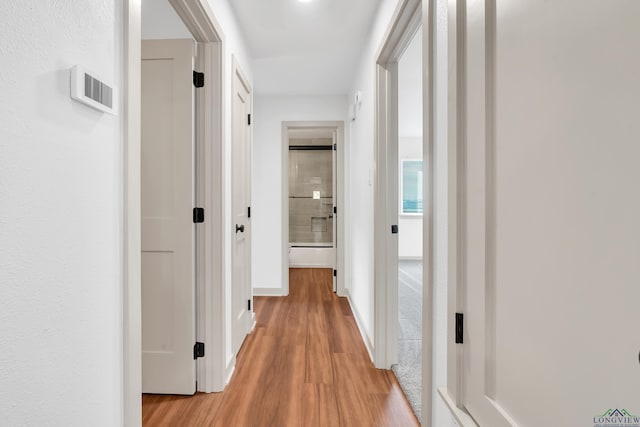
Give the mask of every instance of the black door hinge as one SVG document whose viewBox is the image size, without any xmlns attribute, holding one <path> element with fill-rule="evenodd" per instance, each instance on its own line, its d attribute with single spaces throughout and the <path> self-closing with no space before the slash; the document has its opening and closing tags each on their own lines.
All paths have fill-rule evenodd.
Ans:
<svg viewBox="0 0 640 427">
<path fill-rule="evenodd" d="M 204 221 L 204 210 L 203 208 L 195 207 L 197 208 L 193 208 L 193 222 L 196 223 L 203 223 Z"/>
<path fill-rule="evenodd" d="M 249 298 L 248 303 L 248 311 L 251 311 L 251 301 Z"/>
<path fill-rule="evenodd" d="M 196 342 L 194 346 L 194 360 L 198 358 L 206 356 L 205 355 L 205 344 L 201 342 Z"/>
<path fill-rule="evenodd" d="M 249 207 L 247 208 L 248 218 L 251 218 L 251 207 Z"/>
<path fill-rule="evenodd" d="M 337 151 L 337 144 L 334 143 L 333 146 L 333 150 L 336 151 Z"/>
<path fill-rule="evenodd" d="M 398 232 L 398 225 L 391 225 L 391 233 L 393 234 L 397 234 Z"/>
<path fill-rule="evenodd" d="M 335 205 L 333 208 L 333 213 L 336 214 L 337 214 L 337 208 Z"/>
<path fill-rule="evenodd" d="M 193 83 L 196 88 L 199 88 L 204 87 L 204 81 L 205 77 L 204 73 L 200 72 L 198 72 L 194 70 L 193 73 Z"/>
<path fill-rule="evenodd" d="M 333 276 L 336 277 L 337 277 L 337 271 L 335 268 L 333 271 Z"/>
<path fill-rule="evenodd" d="M 251 114 L 248 114 L 248 125 L 251 125 Z"/>
<path fill-rule="evenodd" d="M 462 344 L 463 342 L 463 325 L 464 317 L 463 313 L 455 313 L 455 343 L 458 344 Z"/>
</svg>

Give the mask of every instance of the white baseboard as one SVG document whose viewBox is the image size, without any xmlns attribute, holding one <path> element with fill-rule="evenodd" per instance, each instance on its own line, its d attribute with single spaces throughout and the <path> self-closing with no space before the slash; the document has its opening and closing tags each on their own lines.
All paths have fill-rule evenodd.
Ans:
<svg viewBox="0 0 640 427">
<path fill-rule="evenodd" d="M 365 331 L 361 317 L 359 311 L 355 307 L 351 300 L 349 289 L 345 289 L 346 297 L 348 301 L 359 331 L 369 355 L 371 361 L 375 364 L 373 356 L 373 346 Z"/>
<path fill-rule="evenodd" d="M 402 261 L 402 260 L 411 261 L 419 261 L 423 260 L 423 257 L 419 256 L 399 256 L 398 259 Z"/>
<path fill-rule="evenodd" d="M 256 316 L 255 312 L 251 312 L 250 323 L 251 323 L 249 333 L 251 333 L 255 330 L 256 324 Z"/>
<path fill-rule="evenodd" d="M 235 370 L 236 361 L 236 357 L 234 356 L 229 363 L 225 370 L 225 376 L 226 380 L 225 381 L 225 385 L 228 385 Z"/>
<path fill-rule="evenodd" d="M 254 288 L 253 289 L 253 295 L 256 296 L 285 296 L 282 288 L 266 288 L 256 287 Z"/>
<path fill-rule="evenodd" d="M 465 412 L 456 406 L 446 387 L 439 387 L 438 392 L 440 396 L 449 410 L 454 420 L 458 426 L 463 427 L 478 427 L 472 418 Z"/>
<path fill-rule="evenodd" d="M 333 264 L 294 264 L 290 263 L 288 268 L 321 268 L 332 269 L 334 268 Z"/>
</svg>

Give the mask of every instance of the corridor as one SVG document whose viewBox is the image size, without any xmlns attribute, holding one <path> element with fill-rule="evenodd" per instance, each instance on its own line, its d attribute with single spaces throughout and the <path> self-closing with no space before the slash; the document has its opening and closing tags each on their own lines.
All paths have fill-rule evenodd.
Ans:
<svg viewBox="0 0 640 427">
<path fill-rule="evenodd" d="M 255 297 L 256 328 L 246 339 L 239 353 L 235 372 L 224 393 L 198 394 L 192 397 L 178 396 L 144 395 L 143 400 L 143 426 L 216 426 L 253 427 L 282 426 L 349 426 L 399 426 L 406 427 L 419 425 L 392 372 L 375 369 L 370 360 L 346 298 L 339 298 L 331 290 L 332 282 L 331 269 L 290 269 L 290 293 L 289 297 Z"/>
</svg>

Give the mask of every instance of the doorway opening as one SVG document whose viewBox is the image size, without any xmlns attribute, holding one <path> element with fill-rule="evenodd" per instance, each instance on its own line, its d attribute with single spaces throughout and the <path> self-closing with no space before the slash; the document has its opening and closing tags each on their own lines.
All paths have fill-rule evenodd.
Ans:
<svg viewBox="0 0 640 427">
<path fill-rule="evenodd" d="M 195 142 L 194 137 L 195 91 L 192 83 L 182 78 L 185 73 L 193 72 L 195 48 L 193 39 L 169 39 L 143 40 L 142 45 L 141 163 L 142 295 L 142 393 L 193 394 L 196 390 L 196 365 L 193 348 L 196 342 L 196 223 L 182 218 L 181 212 L 195 205 Z"/>
<path fill-rule="evenodd" d="M 196 136 L 188 139 L 198 153 L 195 163 L 190 167 L 194 169 L 192 191 L 186 191 L 206 213 L 206 221 L 195 228 L 194 251 L 197 255 L 192 271 L 197 278 L 194 293 L 195 315 L 188 321 L 199 325 L 195 338 L 188 343 L 191 358 L 189 371 L 195 364 L 196 380 L 193 385 L 194 390 L 205 392 L 221 391 L 225 384 L 225 325 L 228 314 L 224 305 L 225 268 L 224 251 L 224 212 L 225 180 L 223 132 L 224 107 L 223 102 L 223 46 L 222 33 L 209 5 L 202 0 L 170 0 L 171 6 L 166 5 L 169 12 L 172 6 L 178 16 L 177 21 L 186 27 L 187 33 L 161 35 L 155 38 L 186 38 L 196 42 L 192 71 L 188 69 L 187 80 L 192 85 L 191 75 L 193 70 L 204 72 L 206 85 L 198 89 L 199 95 L 186 104 L 186 108 L 192 105 L 194 113 L 192 129 Z M 142 154 L 140 139 L 141 115 L 141 65 L 142 13 L 140 1 L 127 1 L 124 6 L 125 72 L 123 91 L 125 123 L 124 220 L 123 229 L 125 245 L 124 249 L 123 326 L 124 335 L 123 350 L 123 388 L 125 425 L 139 425 L 141 413 L 143 325 L 141 324 L 143 299 L 141 281 L 142 249 L 141 204 L 145 194 L 141 194 Z M 197 342 L 205 343 L 207 357 L 192 361 Z M 186 208 L 190 222 L 194 204 L 190 203 Z M 207 258 L 208 262 L 201 262 L 197 257 Z"/>
<path fill-rule="evenodd" d="M 343 122 L 283 122 L 282 136 L 282 195 L 282 225 L 283 277 L 286 281 L 284 295 L 289 293 L 289 268 L 327 268 L 333 270 L 333 291 L 344 296 L 343 264 L 344 220 L 341 207 L 344 206 L 344 151 Z"/>
<path fill-rule="evenodd" d="M 401 0 L 379 50 L 376 62 L 376 126 L 374 232 L 374 314 L 376 321 L 374 336 L 374 360 L 377 368 L 390 369 L 393 365 L 399 378 L 406 372 L 404 383 L 416 392 L 405 391 L 419 418 L 430 424 L 432 417 L 432 347 L 434 254 L 433 249 L 433 211 L 434 185 L 433 150 L 434 132 L 432 116 L 433 75 L 430 45 L 434 26 L 434 2 L 423 3 L 419 0 Z M 420 54 L 408 68 L 419 71 L 412 92 L 420 96 L 410 108 L 401 112 L 401 86 L 409 81 L 407 76 L 401 76 L 403 58 L 415 50 Z M 411 116 L 415 117 L 414 124 L 419 130 L 413 134 L 404 132 L 405 121 Z M 407 349 L 407 343 L 413 339 L 413 349 Z M 412 144 L 423 149 L 411 149 Z M 430 52 L 423 59 L 422 52 Z"/>
<path fill-rule="evenodd" d="M 321 129 L 316 131 L 294 130 L 289 131 L 289 237 L 289 268 L 335 268 L 335 223 L 334 219 L 335 197 L 335 131 L 328 129 Z"/>
<path fill-rule="evenodd" d="M 398 286 L 398 319 L 397 362 L 392 368 L 418 419 L 421 419 L 422 367 L 423 345 L 422 341 L 423 257 L 422 237 L 423 233 L 423 169 L 422 70 L 422 30 L 420 26 L 416 31 L 407 47 L 399 59 L 397 67 L 398 79 L 398 123 L 397 154 L 398 162 L 396 166 L 398 181 L 397 191 L 398 257 L 396 273 Z"/>
</svg>

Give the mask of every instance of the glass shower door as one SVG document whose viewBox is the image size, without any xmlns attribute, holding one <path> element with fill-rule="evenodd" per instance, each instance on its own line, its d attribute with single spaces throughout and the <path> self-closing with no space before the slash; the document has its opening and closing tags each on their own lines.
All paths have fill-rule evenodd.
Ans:
<svg viewBox="0 0 640 427">
<path fill-rule="evenodd" d="M 291 145 L 289 149 L 289 239 L 290 247 L 333 247 L 333 186 L 333 166 L 332 145 L 315 145 L 295 146 Z"/>
</svg>

